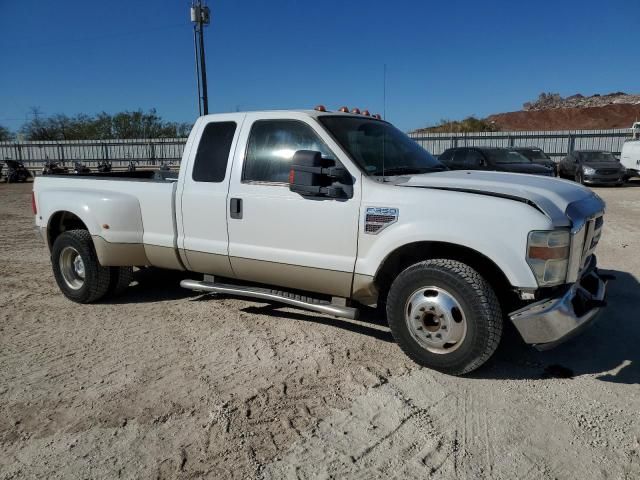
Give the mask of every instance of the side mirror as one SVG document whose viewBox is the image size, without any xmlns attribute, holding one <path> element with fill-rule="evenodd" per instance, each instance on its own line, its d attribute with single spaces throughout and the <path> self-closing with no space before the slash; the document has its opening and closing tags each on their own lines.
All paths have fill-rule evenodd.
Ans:
<svg viewBox="0 0 640 480">
<path fill-rule="evenodd" d="M 290 191 L 306 196 L 337 198 L 345 195 L 343 188 L 338 186 L 333 186 L 334 182 L 343 180 L 347 176 L 347 172 L 344 168 L 336 166 L 334 160 L 322 158 L 321 153 L 317 151 L 303 150 L 299 150 L 294 154 L 289 175 L 289 187 Z"/>
</svg>

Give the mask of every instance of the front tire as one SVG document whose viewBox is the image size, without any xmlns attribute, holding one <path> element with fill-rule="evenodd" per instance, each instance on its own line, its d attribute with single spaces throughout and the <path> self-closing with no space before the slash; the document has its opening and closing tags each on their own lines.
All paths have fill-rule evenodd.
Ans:
<svg viewBox="0 0 640 480">
<path fill-rule="evenodd" d="M 583 185 L 584 185 L 584 180 L 582 172 L 579 170 L 577 170 L 574 178 L 575 182 L 580 184 Z"/>
<path fill-rule="evenodd" d="M 90 303 L 101 299 L 108 292 L 111 276 L 110 268 L 100 265 L 95 251 L 90 233 L 85 230 L 71 230 L 62 233 L 56 239 L 53 245 L 51 256 L 53 272 L 58 286 L 65 296 L 76 303 Z"/>
<path fill-rule="evenodd" d="M 420 365 L 453 375 L 463 375 L 476 369 L 486 362 L 496 350 L 502 335 L 502 314 L 498 300 L 492 288 L 479 273 L 464 263 L 447 259 L 433 259 L 414 264 L 399 274 L 391 286 L 387 299 L 387 317 L 392 334 L 402 350 L 413 360 Z"/>
</svg>

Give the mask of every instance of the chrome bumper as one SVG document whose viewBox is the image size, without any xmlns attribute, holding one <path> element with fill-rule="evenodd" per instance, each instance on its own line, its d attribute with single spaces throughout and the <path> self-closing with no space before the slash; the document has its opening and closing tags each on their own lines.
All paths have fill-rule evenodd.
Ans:
<svg viewBox="0 0 640 480">
<path fill-rule="evenodd" d="M 606 280 L 602 278 L 594 268 L 582 276 L 580 281 L 571 286 L 569 290 L 560 297 L 542 300 L 531 304 L 509 314 L 510 318 L 526 343 L 535 345 L 535 347 L 541 350 L 552 348 L 570 338 L 592 323 L 606 304 L 604 300 L 606 293 Z"/>
</svg>

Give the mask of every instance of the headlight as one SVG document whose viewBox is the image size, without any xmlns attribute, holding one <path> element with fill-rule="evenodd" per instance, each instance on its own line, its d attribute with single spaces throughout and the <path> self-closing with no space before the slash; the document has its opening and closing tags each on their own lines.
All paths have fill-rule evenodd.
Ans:
<svg viewBox="0 0 640 480">
<path fill-rule="evenodd" d="M 570 243 L 570 232 L 567 230 L 554 230 L 552 231 L 532 231 L 529 233 L 527 246 L 527 262 L 535 276 L 539 286 L 550 286 L 560 284 L 564 282 L 566 278 L 569 257 Z"/>
<path fill-rule="evenodd" d="M 591 167 L 585 166 L 583 166 L 583 170 L 584 174 L 590 175 L 595 174 L 595 169 Z"/>
</svg>

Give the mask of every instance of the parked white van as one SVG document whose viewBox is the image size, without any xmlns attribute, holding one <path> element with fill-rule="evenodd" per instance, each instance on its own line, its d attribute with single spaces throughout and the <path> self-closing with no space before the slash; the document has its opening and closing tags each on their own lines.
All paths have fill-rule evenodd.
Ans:
<svg viewBox="0 0 640 480">
<path fill-rule="evenodd" d="M 620 158 L 621 163 L 627 170 L 627 176 L 629 177 L 640 176 L 640 140 L 626 141 L 623 145 Z"/>
</svg>

